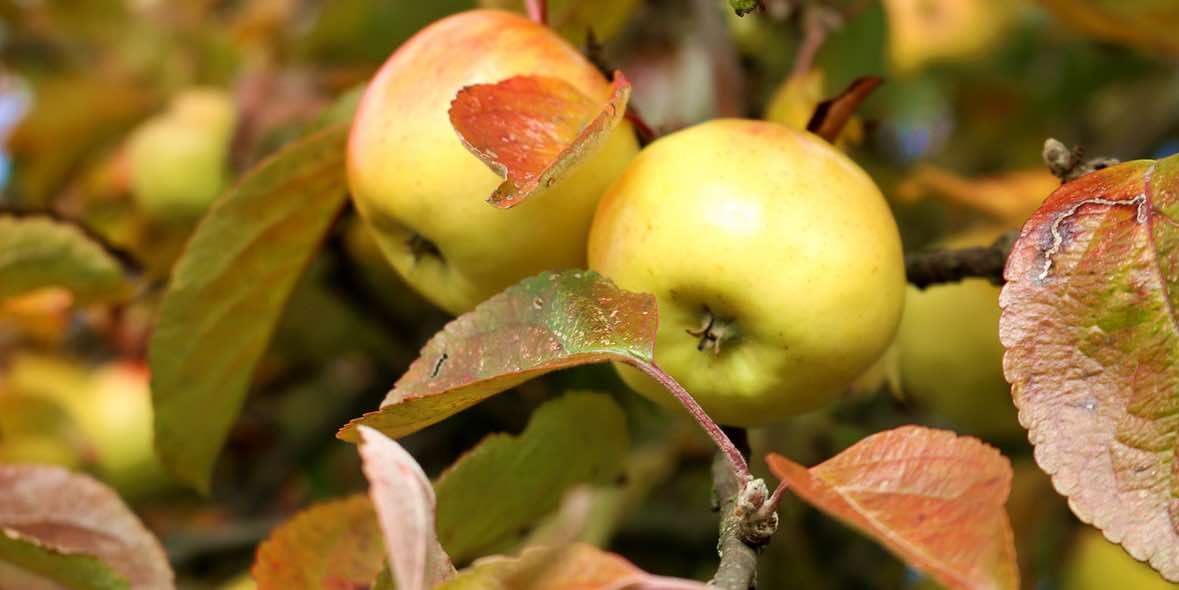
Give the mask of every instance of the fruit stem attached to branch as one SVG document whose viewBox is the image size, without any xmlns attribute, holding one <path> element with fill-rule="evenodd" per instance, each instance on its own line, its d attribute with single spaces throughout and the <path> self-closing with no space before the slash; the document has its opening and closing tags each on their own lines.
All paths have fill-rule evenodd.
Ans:
<svg viewBox="0 0 1179 590">
<path fill-rule="evenodd" d="M 742 483 L 750 481 L 751 477 L 745 457 L 737 448 L 732 441 L 683 386 L 678 383 L 674 378 L 653 363 L 637 359 L 631 359 L 630 364 L 656 380 L 680 402 L 713 440 L 717 447 L 727 460 L 730 467 Z"/>
<path fill-rule="evenodd" d="M 720 557 L 720 564 L 710 584 L 724 590 L 747 590 L 756 586 L 757 555 L 761 547 L 765 545 L 776 530 L 778 523 L 776 504 L 770 505 L 771 498 L 763 479 L 742 480 L 734 472 L 725 458 L 719 452 L 712 466 L 715 493 L 721 511 L 720 530 L 717 549 Z"/>
</svg>

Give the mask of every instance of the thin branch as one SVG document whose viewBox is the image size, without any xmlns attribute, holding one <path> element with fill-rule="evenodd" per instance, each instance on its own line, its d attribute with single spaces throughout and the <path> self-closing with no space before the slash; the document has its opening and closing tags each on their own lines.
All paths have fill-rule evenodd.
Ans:
<svg viewBox="0 0 1179 590">
<path fill-rule="evenodd" d="M 1004 281 L 1003 274 L 1006 260 L 1018 235 L 1018 230 L 1012 230 L 1002 235 L 989 246 L 954 249 L 942 249 L 912 253 L 905 257 L 906 276 L 909 283 L 921 289 L 931 285 L 956 282 L 969 278 L 984 278 L 997 285 L 1002 285 Z"/>
<path fill-rule="evenodd" d="M 744 456 L 725 433 L 698 403 L 687 390 L 672 377 L 653 363 L 648 362 L 633 358 L 629 363 L 653 378 L 672 394 L 688 411 L 712 439 L 734 472 L 742 482 L 747 482 L 752 479 Z"/>
<path fill-rule="evenodd" d="M 583 53 L 599 72 L 608 79 L 612 78 L 616 69 L 605 56 L 605 47 L 597 37 L 593 29 L 589 27 L 587 31 Z M 644 119 L 633 104 L 633 101 L 628 101 L 625 118 L 632 123 L 640 143 L 641 148 L 658 139 L 659 135 Z"/>
<path fill-rule="evenodd" d="M 721 562 L 710 584 L 724 590 L 746 590 L 756 587 L 757 555 L 777 529 L 778 519 L 775 506 L 771 508 L 769 502 L 771 498 L 763 479 L 742 480 L 731 468 L 724 456 L 718 453 L 712 467 L 715 493 L 721 508 L 720 534 L 717 547 Z"/>
<path fill-rule="evenodd" d="M 795 61 L 790 77 L 794 78 L 807 74 L 812 68 L 816 57 L 819 50 L 825 43 L 831 33 L 842 28 L 845 22 L 843 14 L 828 6 L 820 4 L 809 4 L 803 10 L 800 15 L 803 38 L 796 52 Z"/>
</svg>

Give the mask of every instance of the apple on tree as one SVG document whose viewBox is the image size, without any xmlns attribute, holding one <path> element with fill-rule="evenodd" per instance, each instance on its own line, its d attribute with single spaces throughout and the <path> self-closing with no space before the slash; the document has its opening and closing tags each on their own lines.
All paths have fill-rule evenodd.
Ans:
<svg viewBox="0 0 1179 590">
<path fill-rule="evenodd" d="M 348 180 L 357 209 L 375 234 L 385 256 L 410 285 L 448 312 L 461 313 L 521 279 L 544 270 L 584 266 L 588 231 L 597 200 L 639 149 L 629 122 L 619 124 L 596 152 L 555 183 L 512 209 L 498 209 L 484 202 L 503 180 L 463 145 L 447 114 L 458 91 L 473 84 L 491 83 L 526 74 L 558 78 L 590 98 L 604 102 L 611 96 L 611 84 L 578 51 L 550 29 L 515 14 L 491 10 L 474 10 L 448 17 L 428 26 L 400 47 L 373 78 L 361 101 L 351 129 L 348 151 Z"/>
<path fill-rule="evenodd" d="M 907 291 L 905 307 L 897 337 L 901 388 L 904 394 L 968 433 L 999 441 L 1022 440 L 1027 435 L 1018 422 L 1008 383 L 1003 375 L 1002 362 L 1004 350 L 999 340 L 999 288 L 984 279 L 972 278 L 956 283 L 931 286 L 923 290 L 910 286 Z M 945 247 L 958 248 L 988 245 L 1003 232 L 1003 227 L 975 229 L 953 237 L 944 243 Z"/>
<path fill-rule="evenodd" d="M 229 150 L 237 116 L 232 98 L 222 90 L 213 88 L 192 88 L 176 96 L 166 112 L 150 119 L 134 131 L 129 141 L 129 154 L 132 196 L 152 218 L 166 222 L 189 222 L 200 216 L 227 186 Z"/>
<path fill-rule="evenodd" d="M 886 350 L 895 332 L 904 299 L 905 279 L 899 235 L 889 208 L 873 181 L 848 157 L 817 136 L 770 122 L 716 119 L 664 137 L 644 149 L 602 199 L 590 234 L 589 265 L 625 289 L 656 294 L 660 315 L 655 362 L 684 385 L 717 422 L 738 426 L 755 426 L 820 407 L 837 396 Z M 624 381 L 650 398 L 671 403 L 663 388 L 631 367 L 618 366 Z"/>
</svg>

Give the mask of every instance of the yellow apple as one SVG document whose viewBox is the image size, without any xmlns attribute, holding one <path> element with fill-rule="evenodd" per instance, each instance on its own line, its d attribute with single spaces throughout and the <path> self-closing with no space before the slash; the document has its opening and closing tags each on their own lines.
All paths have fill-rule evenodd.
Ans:
<svg viewBox="0 0 1179 590">
<path fill-rule="evenodd" d="M 53 448 L 32 439 L 0 453 L 7 456 L 22 456 L 34 451 L 47 458 L 56 453 L 54 463 L 90 469 L 125 496 L 136 497 L 160 491 L 170 484 L 167 476 L 154 454 L 152 413 L 148 371 L 145 365 L 135 362 L 114 362 L 92 369 L 66 359 L 21 355 L 11 361 L 4 383 L 8 401 L 20 402 L 27 415 L 34 400 L 57 411 L 40 410 L 40 429 L 61 442 L 73 445 Z M 18 428 L 0 421 L 0 430 L 12 431 Z M 0 408 L 5 408 L 6 397 L 0 394 Z M 72 458 L 63 452 L 70 448 L 74 449 Z M 10 421 L 17 416 L 6 416 Z"/>
<path fill-rule="evenodd" d="M 840 151 L 814 135 L 769 122 L 730 119 L 707 122 L 664 137 L 644 149 L 602 199 L 595 217 L 589 244 L 590 266 L 629 290 L 655 294 L 660 314 L 655 361 L 687 388 L 716 421 L 737 426 L 754 426 L 818 408 L 842 393 L 851 381 L 871 366 L 892 341 L 903 303 L 905 283 L 901 246 L 896 224 L 882 195 L 868 175 Z M 627 367 L 618 367 L 625 382 L 656 401 L 670 399 L 654 381 Z"/>
<path fill-rule="evenodd" d="M 167 222 L 186 222 L 197 218 L 226 187 L 228 180 L 228 155 L 236 118 L 235 108 L 231 98 L 220 89 L 188 89 L 174 99 L 168 111 L 148 120 L 133 132 L 128 145 L 132 194 L 138 203 L 152 218 Z"/>
<path fill-rule="evenodd" d="M 923 291 L 911 286 L 907 290 L 905 308 L 897 338 L 902 393 L 934 413 L 951 421 L 957 429 L 989 439 L 1002 441 L 1019 440 L 1027 436 L 1020 425 L 1002 369 L 1003 348 L 998 335 L 1000 288 L 983 279 L 968 279 L 962 282 L 931 286 Z M 960 235 L 941 245 L 949 248 L 988 245 L 1002 232 L 1002 228 L 983 228 Z"/>
<path fill-rule="evenodd" d="M 542 75 L 562 79 L 587 96 L 604 104 L 611 94 L 609 83 L 577 50 L 552 31 L 513 13 L 478 9 L 448 17 L 425 28 L 396 51 L 371 81 L 359 106 L 349 137 L 348 180 L 357 209 L 376 235 L 384 255 L 409 284 L 434 303 L 452 313 L 461 313 L 523 278 L 544 270 L 585 266 L 585 244 L 595 205 L 604 190 L 638 151 L 629 122 L 620 124 L 597 151 L 554 185 L 511 209 L 498 209 L 484 202 L 503 180 L 463 146 L 447 115 L 457 91 L 468 85 L 497 82 L 517 75 Z"/>
<path fill-rule="evenodd" d="M 1173 589 L 1177 586 L 1167 581 L 1146 564 L 1138 561 L 1127 553 L 1120 546 L 1106 540 L 1098 530 L 1086 527 L 1079 535 L 1071 557 L 1067 565 L 1061 590 L 1106 590 L 1117 588 L 1140 590 L 1162 590 Z"/>
</svg>

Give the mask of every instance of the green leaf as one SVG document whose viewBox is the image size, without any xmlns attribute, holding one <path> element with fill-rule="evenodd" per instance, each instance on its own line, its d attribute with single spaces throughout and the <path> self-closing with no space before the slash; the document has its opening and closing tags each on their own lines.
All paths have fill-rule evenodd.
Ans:
<svg viewBox="0 0 1179 590">
<path fill-rule="evenodd" d="M 730 6 L 738 16 L 744 16 L 757 10 L 760 6 L 760 0 L 729 0 Z"/>
<path fill-rule="evenodd" d="M 99 559 L 90 555 L 72 554 L 43 545 L 35 540 L 6 529 L 0 529 L 0 564 L 6 563 L 16 566 L 21 570 L 61 584 L 73 590 L 125 590 L 130 588 L 128 581 Z M 9 579 L 13 575 L 0 568 L 0 588 L 17 588 L 19 583 Z"/>
<path fill-rule="evenodd" d="M 194 234 L 174 271 L 150 347 L 157 450 L 164 464 L 185 482 L 207 493 L 212 465 L 241 407 L 255 367 L 265 349 L 294 286 L 346 199 L 344 159 L 347 127 L 340 125 L 319 132 L 288 146 L 260 164 L 214 205 Z"/>
<path fill-rule="evenodd" d="M 130 287 L 119 261 L 75 226 L 45 217 L 26 217 L 0 216 L 0 300 L 45 287 L 60 287 L 69 290 L 78 298 L 84 301 L 119 299 L 129 295 Z"/>
<path fill-rule="evenodd" d="M 317 504 L 278 527 L 259 548 L 251 573 L 260 590 L 279 590 L 304 588 L 361 587 L 370 582 L 385 565 L 384 545 L 373 507 L 368 497 L 362 494 L 343 499 Z"/>
<path fill-rule="evenodd" d="M 653 295 L 626 292 L 593 271 L 569 270 L 527 278 L 451 322 L 425 345 L 419 356 L 383 401 L 381 409 L 353 420 L 337 434 L 341 439 L 357 442 L 357 428 L 364 424 L 395 438 L 429 426 L 480 401 L 547 372 L 578 365 L 611 360 L 652 362 L 658 314 Z"/>
<path fill-rule="evenodd" d="M 608 395 L 593 393 L 573 393 L 545 404 L 534 413 L 526 429 L 517 437 L 499 434 L 490 436 L 443 473 L 435 484 L 438 501 L 437 528 L 440 541 L 454 560 L 466 561 L 502 547 L 519 537 L 519 533 L 556 508 L 566 489 L 580 483 L 606 483 L 614 479 L 621 470 L 624 455 L 629 445 L 625 415 Z"/>
</svg>

